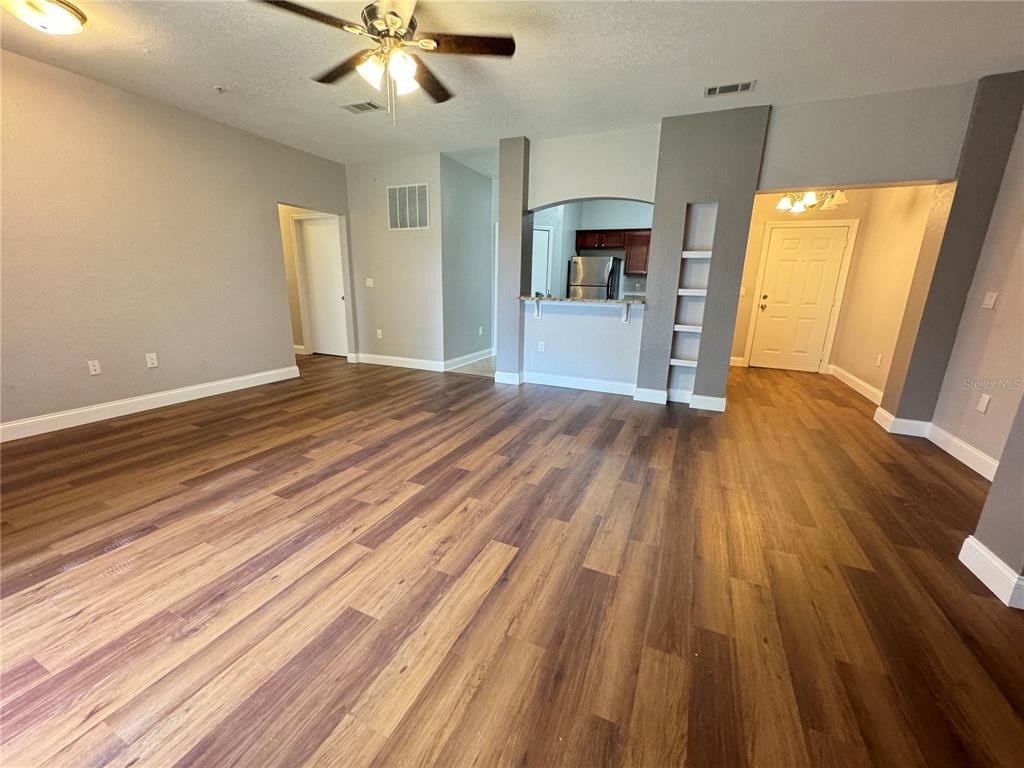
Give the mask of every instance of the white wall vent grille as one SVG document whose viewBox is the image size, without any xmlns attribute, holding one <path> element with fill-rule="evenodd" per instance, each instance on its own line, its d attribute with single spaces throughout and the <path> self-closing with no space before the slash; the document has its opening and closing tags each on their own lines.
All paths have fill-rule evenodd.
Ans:
<svg viewBox="0 0 1024 768">
<path fill-rule="evenodd" d="M 704 92 L 704 97 L 711 97 L 752 91 L 756 85 L 757 80 L 723 85 L 705 87 Z"/>
<path fill-rule="evenodd" d="M 428 193 L 427 184 L 419 184 L 403 186 L 387 186 L 388 204 L 388 221 L 390 230 L 402 230 L 429 229 L 428 202 Z"/>
<path fill-rule="evenodd" d="M 367 102 L 362 102 L 345 105 L 342 108 L 347 111 L 354 114 L 363 114 L 383 110 L 382 106 L 371 101 L 365 101 Z"/>
</svg>

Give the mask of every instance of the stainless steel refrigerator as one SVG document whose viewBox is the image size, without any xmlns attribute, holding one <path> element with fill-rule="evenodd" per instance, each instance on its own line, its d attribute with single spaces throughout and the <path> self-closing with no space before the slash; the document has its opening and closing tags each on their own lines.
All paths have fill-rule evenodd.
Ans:
<svg viewBox="0 0 1024 768">
<path fill-rule="evenodd" d="M 621 258 L 607 255 L 585 255 L 573 257 L 569 262 L 567 298 L 610 299 L 617 299 L 619 292 L 619 281 L 621 270 Z"/>
</svg>

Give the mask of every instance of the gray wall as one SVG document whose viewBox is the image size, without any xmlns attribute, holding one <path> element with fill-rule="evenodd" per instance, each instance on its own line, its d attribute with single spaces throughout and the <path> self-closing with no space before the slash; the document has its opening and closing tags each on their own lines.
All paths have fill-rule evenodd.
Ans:
<svg viewBox="0 0 1024 768">
<path fill-rule="evenodd" d="M 294 365 L 277 204 L 283 202 L 332 213 L 346 213 L 346 177 L 342 166 L 14 54 L 3 52 L 2 187 L 3 421 L 8 421 Z M 159 354 L 160 367 L 147 370 L 143 358 L 148 351 Z M 100 359 L 103 375 L 88 376 L 87 359 Z"/>
<path fill-rule="evenodd" d="M 442 219 L 441 223 L 444 349 L 444 359 L 449 360 L 490 348 L 492 335 L 493 242 L 491 232 L 491 180 L 443 154 L 440 159 Z"/>
<path fill-rule="evenodd" d="M 1017 408 L 1002 456 L 974 536 L 1008 565 L 1019 573 L 1024 571 L 1024 512 L 1020 501 L 1024 498 L 1024 403 Z"/>
<path fill-rule="evenodd" d="M 929 287 L 918 318 L 906 317 L 897 349 L 906 355 L 893 360 L 903 370 L 899 376 L 889 376 L 882 406 L 899 418 L 926 421 L 932 418 L 971 282 L 985 238 L 1020 118 L 1024 94 L 1024 72 L 985 77 L 979 83 L 959 163 L 956 188 Z M 908 302 L 908 313 L 917 312 L 917 307 Z"/>
<path fill-rule="evenodd" d="M 581 214 L 580 229 L 643 229 L 651 227 L 653 218 L 653 207 L 650 203 L 625 200 L 602 199 L 598 200 L 588 200 L 581 203 Z"/>
<path fill-rule="evenodd" d="M 441 166 L 439 153 L 376 162 L 347 165 L 348 195 L 350 202 L 349 230 L 357 322 L 357 353 L 401 357 L 436 362 L 443 361 L 442 245 Z M 430 227 L 425 230 L 388 230 L 387 186 L 428 184 Z M 374 281 L 373 288 L 365 286 L 367 277 Z M 382 330 L 383 339 L 376 338 L 376 329 Z"/>
<path fill-rule="evenodd" d="M 904 182 L 910 180 L 947 180 L 954 177 L 975 88 L 974 82 L 968 83 L 861 97 L 773 107 L 764 153 L 764 160 L 759 188 L 764 190 Z"/>
<path fill-rule="evenodd" d="M 666 390 L 687 204 L 718 202 L 718 210 L 699 361 L 694 383 L 694 394 L 713 397 L 724 397 L 747 237 L 770 107 L 754 107 L 663 119 L 648 274 L 647 303 L 640 357 L 637 386 L 645 389 Z"/>
<path fill-rule="evenodd" d="M 499 143 L 499 172 L 498 213 L 499 229 L 496 372 L 518 376 L 522 370 L 522 313 L 518 297 L 529 293 L 532 240 L 533 214 L 527 211 L 530 161 L 530 141 L 524 137 L 501 139 Z"/>
<path fill-rule="evenodd" d="M 999 458 L 1021 399 L 1024 374 L 1024 200 L 1024 123 L 1022 119 L 970 289 L 933 418 L 935 424 L 994 458 Z M 986 292 L 999 292 L 995 307 L 988 311 L 981 306 Z M 988 394 L 991 398 L 986 414 L 975 410 L 981 394 Z"/>
</svg>

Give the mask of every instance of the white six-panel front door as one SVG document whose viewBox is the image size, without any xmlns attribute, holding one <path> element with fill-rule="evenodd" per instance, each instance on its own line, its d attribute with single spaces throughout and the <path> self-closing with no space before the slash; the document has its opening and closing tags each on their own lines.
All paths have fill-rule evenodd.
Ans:
<svg viewBox="0 0 1024 768">
<path fill-rule="evenodd" d="M 817 372 L 823 352 L 849 230 L 846 226 L 823 226 L 819 227 L 771 228 L 761 293 L 755 308 L 755 328 L 749 364 L 755 366 Z"/>
</svg>

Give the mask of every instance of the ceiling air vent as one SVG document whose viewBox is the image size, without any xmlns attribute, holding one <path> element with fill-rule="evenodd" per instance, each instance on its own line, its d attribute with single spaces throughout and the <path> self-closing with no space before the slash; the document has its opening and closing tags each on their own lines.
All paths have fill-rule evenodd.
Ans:
<svg viewBox="0 0 1024 768">
<path fill-rule="evenodd" d="M 405 186 L 387 186 L 389 230 L 402 230 L 429 229 L 428 210 L 428 193 L 427 184 L 418 184 Z"/>
<path fill-rule="evenodd" d="M 753 80 L 751 81 L 715 86 L 704 87 L 704 97 L 711 97 L 737 93 L 742 93 L 751 91 L 755 88 L 757 81 Z"/>
<path fill-rule="evenodd" d="M 342 108 L 351 113 L 356 114 L 363 114 L 383 110 L 382 106 L 371 101 L 365 101 L 367 102 L 362 102 L 345 105 Z"/>
</svg>

